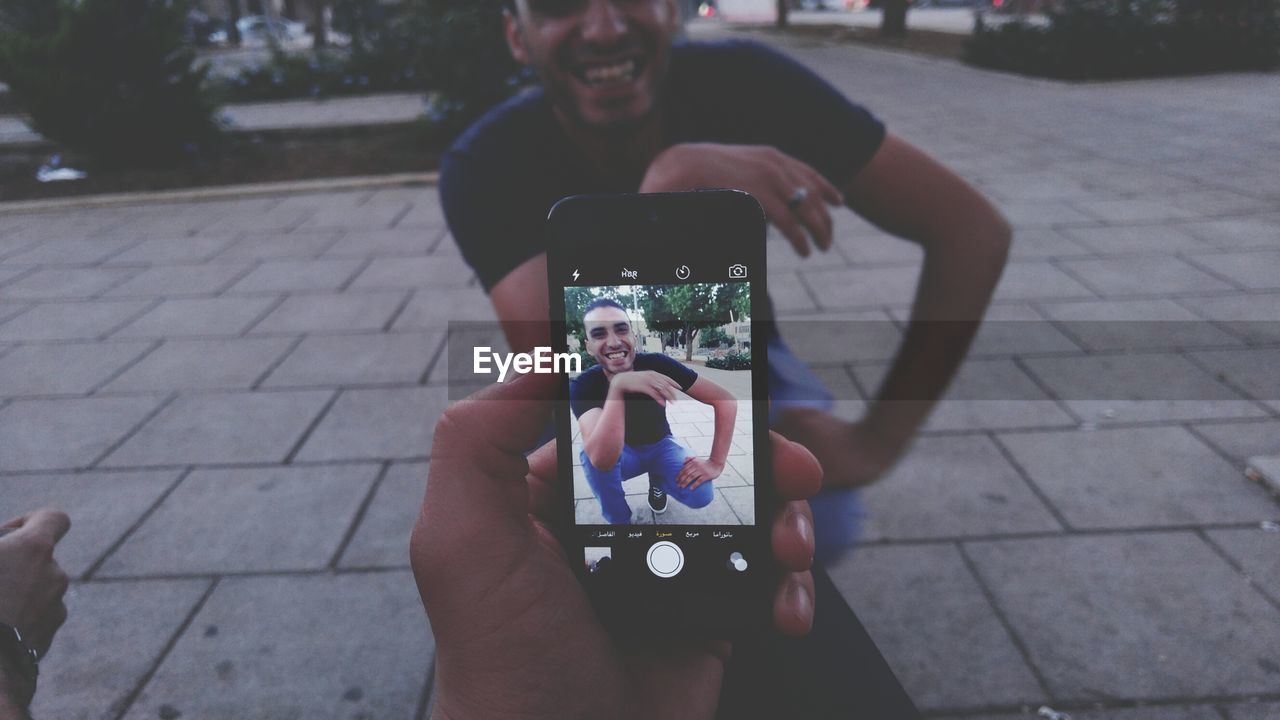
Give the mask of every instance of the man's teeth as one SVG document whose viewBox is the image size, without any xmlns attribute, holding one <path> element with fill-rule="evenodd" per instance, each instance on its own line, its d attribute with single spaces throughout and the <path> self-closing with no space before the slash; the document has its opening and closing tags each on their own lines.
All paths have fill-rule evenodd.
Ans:
<svg viewBox="0 0 1280 720">
<path fill-rule="evenodd" d="M 618 352 L 608 353 L 604 356 L 608 359 L 613 360 L 621 359 L 626 355 L 625 351 L 620 351 Z"/>
<path fill-rule="evenodd" d="M 589 67 L 583 72 L 583 76 L 588 84 L 599 84 L 615 82 L 628 82 L 633 79 L 637 64 L 634 58 L 616 63 Z"/>
</svg>

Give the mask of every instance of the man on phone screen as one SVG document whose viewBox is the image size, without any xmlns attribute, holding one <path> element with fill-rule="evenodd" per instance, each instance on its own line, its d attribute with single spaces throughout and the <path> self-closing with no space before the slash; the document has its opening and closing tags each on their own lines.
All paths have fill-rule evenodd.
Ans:
<svg viewBox="0 0 1280 720">
<path fill-rule="evenodd" d="M 668 496 L 693 509 L 706 507 L 714 498 L 712 481 L 723 472 L 733 433 L 738 403 L 727 390 L 662 353 L 636 353 L 631 323 L 623 307 L 609 298 L 597 298 L 586 306 L 583 318 L 587 350 L 599 363 L 570 381 L 570 406 L 580 425 L 584 445 L 581 457 L 586 478 L 601 507 L 605 520 L 611 524 L 630 524 L 633 516 L 621 483 L 646 472 L 649 478 L 648 504 L 655 513 L 666 512 Z M 708 458 L 694 457 L 673 438 L 666 414 L 666 404 L 676 400 L 679 391 L 714 408 L 713 444 Z"/>
</svg>

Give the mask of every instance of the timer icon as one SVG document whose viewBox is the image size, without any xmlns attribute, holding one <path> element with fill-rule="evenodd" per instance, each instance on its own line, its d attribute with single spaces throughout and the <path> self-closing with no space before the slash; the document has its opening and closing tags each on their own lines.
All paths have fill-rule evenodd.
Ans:
<svg viewBox="0 0 1280 720">
<path fill-rule="evenodd" d="M 689 278 L 690 274 L 690 268 L 686 265 L 681 265 L 676 269 L 675 273 L 677 278 L 683 280 Z"/>
</svg>

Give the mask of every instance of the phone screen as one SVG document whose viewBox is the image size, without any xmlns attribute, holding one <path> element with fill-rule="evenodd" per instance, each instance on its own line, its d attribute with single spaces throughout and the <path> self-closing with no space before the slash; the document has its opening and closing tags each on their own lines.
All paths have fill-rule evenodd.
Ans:
<svg viewBox="0 0 1280 720">
<path fill-rule="evenodd" d="M 774 506 L 767 424 L 767 302 L 763 215 L 754 198 L 735 191 L 569 198 L 552 211 L 553 242 L 547 261 L 556 351 L 579 358 L 564 377 L 557 415 L 557 442 L 565 509 L 573 519 L 563 543 L 582 579 L 605 616 L 641 632 L 655 624 L 725 630 L 758 624 L 768 605 L 767 589 L 773 570 L 768 531 Z"/>
</svg>

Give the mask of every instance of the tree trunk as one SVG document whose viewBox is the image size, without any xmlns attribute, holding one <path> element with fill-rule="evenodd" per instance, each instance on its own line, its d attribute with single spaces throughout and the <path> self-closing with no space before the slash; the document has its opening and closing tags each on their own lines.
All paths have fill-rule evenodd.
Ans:
<svg viewBox="0 0 1280 720">
<path fill-rule="evenodd" d="M 785 28 L 788 26 L 789 6 L 790 0 L 777 0 L 776 5 L 777 9 L 776 20 L 776 26 L 779 28 Z"/>
<path fill-rule="evenodd" d="M 324 48 L 327 44 L 327 31 L 325 19 L 325 10 L 326 4 L 324 0 L 312 0 L 312 8 L 314 17 L 313 30 L 313 47 L 317 49 Z"/>
<path fill-rule="evenodd" d="M 284 0 L 282 11 L 282 15 L 286 18 L 292 20 L 296 20 L 298 16 L 297 0 Z"/>
<path fill-rule="evenodd" d="M 686 341 L 686 362 L 692 361 L 694 342 L 695 336 L 698 331 L 686 325 L 685 337 Z"/>
<path fill-rule="evenodd" d="M 907 31 L 906 20 L 908 8 L 908 0 L 883 0 L 883 15 L 881 29 L 882 35 L 900 38 L 905 36 Z"/>
<path fill-rule="evenodd" d="M 237 25 L 238 21 L 241 17 L 241 0 L 229 0 L 228 5 L 229 11 L 229 15 L 227 23 L 227 36 L 229 45 L 233 47 L 240 47 L 242 39 Z"/>
</svg>

